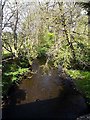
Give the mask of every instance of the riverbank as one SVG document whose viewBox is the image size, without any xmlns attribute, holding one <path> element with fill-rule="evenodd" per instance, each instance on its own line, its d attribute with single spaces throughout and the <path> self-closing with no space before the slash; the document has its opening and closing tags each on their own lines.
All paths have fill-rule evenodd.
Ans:
<svg viewBox="0 0 90 120">
<path fill-rule="evenodd" d="M 30 73 L 28 72 L 27 76 L 23 77 L 22 81 L 19 83 L 19 87 L 18 85 L 9 96 L 9 98 L 7 102 L 8 103 L 3 109 L 3 119 L 25 119 L 30 118 L 28 119 L 35 118 L 33 119 L 42 118 L 56 118 L 64 120 L 74 120 L 79 116 L 84 114 L 87 113 L 87 106 L 85 102 L 85 100 L 79 92 L 78 92 L 76 87 L 72 79 L 67 77 L 67 80 L 65 76 L 62 78 L 58 72 L 58 69 L 56 68 L 52 68 L 52 67 L 48 69 L 48 72 L 43 72 L 43 67 L 38 60 L 34 60 L 33 64 L 32 65 L 32 70 L 33 74 L 31 76 L 31 71 Z"/>
</svg>

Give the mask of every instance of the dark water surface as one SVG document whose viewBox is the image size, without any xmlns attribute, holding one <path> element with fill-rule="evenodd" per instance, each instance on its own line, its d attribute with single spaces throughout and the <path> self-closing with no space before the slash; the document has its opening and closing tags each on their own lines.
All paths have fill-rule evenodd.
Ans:
<svg viewBox="0 0 90 120">
<path fill-rule="evenodd" d="M 31 75 L 30 71 L 25 78 L 24 76 L 19 86 L 16 87 L 14 91 L 10 94 L 9 99 L 7 102 L 7 106 L 3 108 L 3 119 L 9 120 L 10 119 L 22 119 L 27 120 L 25 119 L 30 119 L 30 120 L 34 118 L 35 119 L 42 118 L 53 118 L 63 120 L 75 120 L 78 116 L 83 114 L 87 111 L 87 107 L 84 99 L 81 95 L 77 90 L 73 82 L 70 78 L 65 79 L 65 78 L 60 77 L 58 70 L 58 69 L 51 67 L 48 72 L 44 72 L 43 68 L 39 61 L 38 60 L 34 60 L 32 67 L 33 72 Z"/>
</svg>

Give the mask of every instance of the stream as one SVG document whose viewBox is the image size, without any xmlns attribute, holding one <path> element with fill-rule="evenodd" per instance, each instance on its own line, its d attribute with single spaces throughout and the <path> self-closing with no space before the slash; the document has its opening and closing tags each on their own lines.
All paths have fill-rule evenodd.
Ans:
<svg viewBox="0 0 90 120">
<path fill-rule="evenodd" d="M 30 119 L 28 120 L 34 119 L 47 118 L 53 118 L 63 120 L 76 120 L 77 117 L 86 113 L 87 111 L 87 106 L 84 99 L 76 87 L 73 81 L 70 77 L 63 76 L 62 78 L 61 74 L 61 70 L 60 72 L 57 68 L 52 67 L 47 71 L 49 72 L 44 72 L 42 65 L 39 60 L 34 60 L 32 66 L 32 73 L 30 72 L 28 72 L 26 76 L 23 76 L 21 81 L 19 84 L 19 86 L 16 86 L 10 94 L 9 97 L 8 101 L 6 101 L 7 105 L 2 109 L 2 118 L 8 120 L 12 119 L 10 120 L 16 119 L 14 120 L 21 119 L 25 119 L 23 120 Z"/>
</svg>

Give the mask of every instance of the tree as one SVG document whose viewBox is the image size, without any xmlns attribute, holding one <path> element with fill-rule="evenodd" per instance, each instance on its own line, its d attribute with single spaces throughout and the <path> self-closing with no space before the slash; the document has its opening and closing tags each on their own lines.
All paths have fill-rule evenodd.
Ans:
<svg viewBox="0 0 90 120">
<path fill-rule="evenodd" d="M 7 22 L 6 22 L 11 31 L 6 31 L 6 34 L 4 30 L 3 31 L 3 36 L 4 48 L 8 48 L 9 51 L 15 52 L 16 57 L 20 54 L 28 59 L 30 65 L 32 60 L 39 56 L 46 56 L 47 61 L 53 61 L 56 65 L 59 64 L 63 65 L 64 67 L 76 65 L 79 61 L 84 63 L 88 61 L 88 49 L 89 45 L 87 45 L 88 41 L 87 40 L 88 37 L 87 32 L 87 24 L 88 26 L 87 19 L 87 15 L 85 14 L 81 14 L 81 10 L 82 12 L 84 10 L 77 4 L 73 2 L 56 2 L 52 1 L 46 2 L 29 2 L 28 5 L 19 4 L 17 3 L 19 2 L 15 1 L 11 4 L 7 2 L 9 11 L 10 12 L 9 17 L 6 21 L 9 21 Z M 26 11 L 26 7 L 27 5 L 27 9 Z M 10 41 L 12 41 L 12 45 L 11 43 Z M 5 21 L 5 16 L 4 19 Z M 82 48 L 84 47 L 85 49 Z"/>
<path fill-rule="evenodd" d="M 13 54 L 15 54 L 15 56 L 18 56 L 18 46 L 19 42 L 18 39 L 18 35 L 17 33 L 20 26 L 19 24 L 20 22 L 20 17 L 22 16 L 20 16 L 22 8 L 23 8 L 22 4 L 20 4 L 15 0 L 14 2 L 7 0 L 5 0 L 3 4 L 2 5 L 2 12 L 3 10 L 2 14 L 3 12 L 2 23 L 2 29 L 3 35 L 2 33 L 3 38 L 2 36 L 3 45 L 2 45 L 4 49 L 12 53 Z M 10 36 L 7 35 L 9 34 Z"/>
<path fill-rule="evenodd" d="M 0 50 L 2 51 L 2 42 L 1 38 L 2 30 L 2 1 L 0 0 Z M 0 64 L 1 66 L 2 56 L 1 58 L 2 54 L 1 55 L 2 52 L 0 52 Z"/>
</svg>

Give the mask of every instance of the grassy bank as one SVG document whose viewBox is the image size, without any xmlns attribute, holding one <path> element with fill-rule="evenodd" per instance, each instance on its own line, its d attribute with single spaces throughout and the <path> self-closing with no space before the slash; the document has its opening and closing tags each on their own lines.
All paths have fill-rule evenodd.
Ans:
<svg viewBox="0 0 90 120">
<path fill-rule="evenodd" d="M 67 70 L 67 73 L 74 79 L 77 86 L 82 92 L 85 96 L 86 98 L 90 99 L 90 72 L 88 71 L 74 70 Z M 89 104 L 90 104 L 90 103 L 89 102 Z"/>
</svg>

